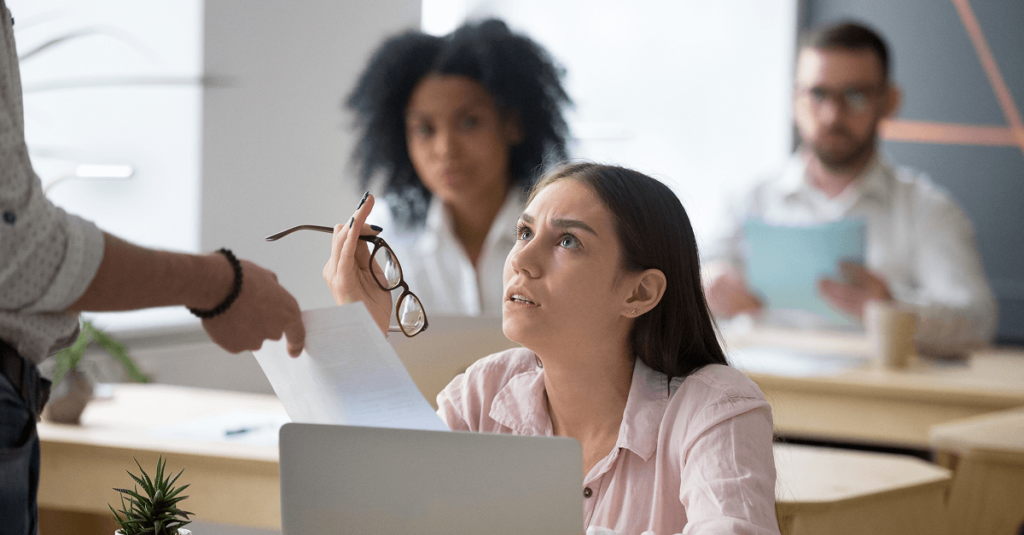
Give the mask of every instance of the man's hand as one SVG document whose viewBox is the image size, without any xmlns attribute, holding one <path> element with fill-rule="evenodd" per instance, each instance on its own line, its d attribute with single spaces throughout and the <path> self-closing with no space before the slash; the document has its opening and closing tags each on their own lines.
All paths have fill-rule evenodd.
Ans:
<svg viewBox="0 0 1024 535">
<path fill-rule="evenodd" d="M 712 282 L 706 290 L 709 307 L 714 315 L 728 318 L 743 313 L 752 313 L 763 309 L 763 303 L 755 296 L 749 292 L 742 277 L 733 270 L 724 272 Z"/>
<path fill-rule="evenodd" d="M 203 320 L 203 327 L 215 343 L 232 353 L 259 349 L 265 339 L 279 340 L 283 334 L 287 339 L 289 354 L 294 357 L 300 356 L 304 346 L 305 332 L 301 317 L 301 311 L 295 298 L 280 285 L 275 274 L 251 262 L 242 260 L 243 281 L 239 297 L 224 314 L 210 319 Z"/>
<path fill-rule="evenodd" d="M 870 271 L 860 264 L 848 262 L 841 262 L 839 268 L 846 282 L 829 279 L 822 279 L 818 281 L 818 289 L 823 298 L 831 304 L 834 308 L 859 318 L 863 317 L 865 305 L 869 300 L 891 301 L 892 297 L 889 291 L 887 283 L 877 274 Z"/>
</svg>

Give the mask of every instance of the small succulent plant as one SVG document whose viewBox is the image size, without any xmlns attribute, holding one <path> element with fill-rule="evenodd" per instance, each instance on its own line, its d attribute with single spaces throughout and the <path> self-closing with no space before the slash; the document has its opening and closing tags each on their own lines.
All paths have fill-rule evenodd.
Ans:
<svg viewBox="0 0 1024 535">
<path fill-rule="evenodd" d="M 189 484 L 178 487 L 173 486 L 184 470 L 172 477 L 163 473 L 167 462 L 161 456 L 158 461 L 154 478 L 150 477 L 135 459 L 140 471 L 140 476 L 127 472 L 137 484 L 134 490 L 114 488 L 121 494 L 121 510 L 117 511 L 112 506 L 108 505 L 124 535 L 176 535 L 180 528 L 190 523 L 188 516 L 194 513 L 181 510 L 176 506 L 188 496 L 178 496 Z M 143 492 L 139 492 L 140 485 Z"/>
</svg>

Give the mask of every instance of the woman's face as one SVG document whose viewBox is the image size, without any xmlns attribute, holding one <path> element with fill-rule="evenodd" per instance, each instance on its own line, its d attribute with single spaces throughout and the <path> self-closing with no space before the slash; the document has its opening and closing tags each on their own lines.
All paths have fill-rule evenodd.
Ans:
<svg viewBox="0 0 1024 535">
<path fill-rule="evenodd" d="M 509 180 L 508 173 L 510 148 L 519 141 L 518 129 L 498 107 L 492 96 L 480 83 L 463 76 L 438 76 L 430 75 L 421 80 L 412 92 L 406 112 L 406 133 L 408 153 L 418 176 L 429 191 L 447 204 L 458 204 L 498 195 L 504 196 Z"/>
<path fill-rule="evenodd" d="M 585 343 L 599 343 L 626 335 L 631 321 L 623 313 L 627 311 L 626 301 L 632 293 L 628 276 L 622 276 L 619 241 L 610 211 L 590 187 L 569 177 L 550 184 L 538 193 L 519 220 L 516 244 L 506 259 L 504 273 L 503 329 L 507 337 L 539 353 L 549 349 L 571 349 Z"/>
</svg>

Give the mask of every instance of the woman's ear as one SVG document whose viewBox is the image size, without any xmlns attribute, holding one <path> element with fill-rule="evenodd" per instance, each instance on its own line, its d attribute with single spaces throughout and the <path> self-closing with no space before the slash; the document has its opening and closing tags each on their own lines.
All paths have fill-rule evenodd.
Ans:
<svg viewBox="0 0 1024 535">
<path fill-rule="evenodd" d="M 667 284 L 667 280 L 663 272 L 657 269 L 648 269 L 631 277 L 631 293 L 624 303 L 623 308 L 623 315 L 630 318 L 636 318 L 657 306 L 664 294 Z"/>
</svg>

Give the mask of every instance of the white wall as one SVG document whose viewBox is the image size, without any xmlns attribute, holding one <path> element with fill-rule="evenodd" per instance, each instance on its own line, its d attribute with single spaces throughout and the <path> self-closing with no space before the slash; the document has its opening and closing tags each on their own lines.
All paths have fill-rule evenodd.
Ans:
<svg viewBox="0 0 1024 535">
<path fill-rule="evenodd" d="M 34 168 L 46 184 L 80 164 L 120 164 L 134 167 L 134 176 L 127 180 L 70 180 L 59 183 L 50 192 L 50 198 L 60 206 L 136 243 L 175 250 L 196 251 L 199 245 L 199 151 L 202 0 L 167 0 L 140 2 L 133 0 L 8 0 L 8 6 L 14 16 L 16 41 L 21 56 L 53 38 L 81 32 L 89 34 L 57 44 L 21 62 L 26 133 Z"/>
<path fill-rule="evenodd" d="M 795 40 L 797 0 L 705 0 L 701 1 L 631 0 L 468 0 L 468 17 L 500 16 L 515 30 L 523 31 L 542 44 L 568 69 L 566 86 L 577 107 L 569 114 L 572 133 L 577 140 L 571 154 L 575 157 L 629 166 L 664 180 L 678 193 L 691 217 L 699 240 L 703 241 L 721 219 L 726 192 L 744 188 L 756 178 L 780 166 L 791 149 L 790 91 Z M 467 0 L 448 0 L 460 4 Z"/>
</svg>

